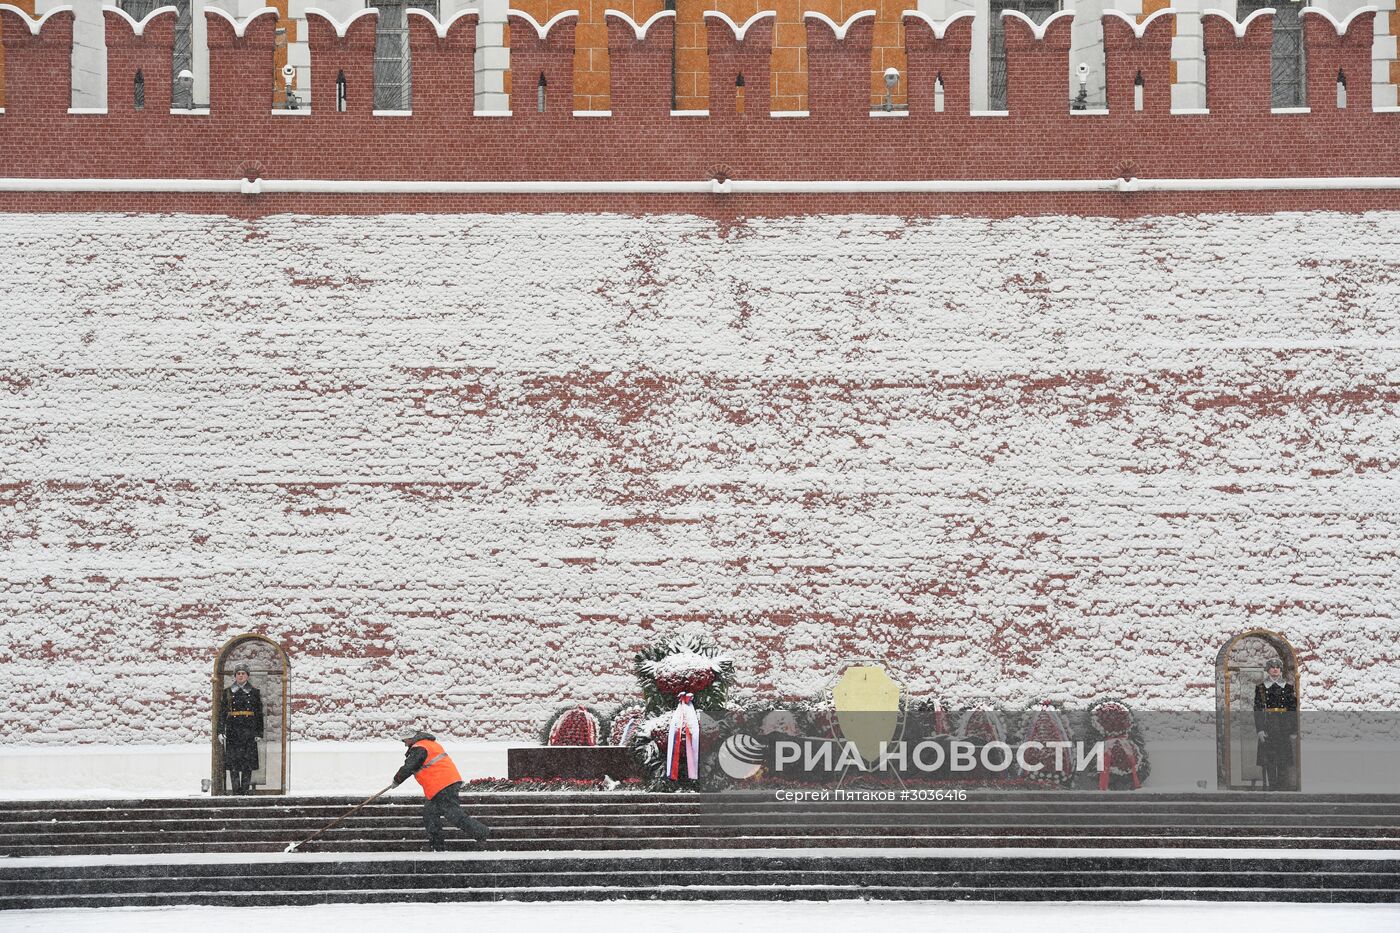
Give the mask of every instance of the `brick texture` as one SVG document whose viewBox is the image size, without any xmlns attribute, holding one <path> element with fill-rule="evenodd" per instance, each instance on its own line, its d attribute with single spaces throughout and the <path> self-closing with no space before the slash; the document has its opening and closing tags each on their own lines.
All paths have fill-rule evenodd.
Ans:
<svg viewBox="0 0 1400 933">
<path fill-rule="evenodd" d="M 250 173 L 272 178 L 498 179 L 706 179 L 722 172 L 737 179 L 1061 178 L 1400 175 L 1400 113 L 1371 113 L 1365 82 L 1355 82 L 1348 108 L 1338 110 L 1321 74 L 1309 115 L 1271 114 L 1268 105 L 1268 18 L 1260 17 L 1241 40 L 1219 21 L 1206 18 L 1212 60 L 1209 115 L 1171 115 L 1162 77 L 1169 50 L 1165 20 L 1138 41 L 1111 20 L 1106 35 L 1111 111 L 1107 116 L 1073 116 L 1048 78 L 1063 67 L 1068 30 L 1060 25 L 1038 42 L 1016 21 L 1007 26 L 1010 117 L 971 117 L 967 111 L 967 23 L 955 24 L 940 41 L 918 20 L 906 30 L 912 89 L 909 118 L 870 119 L 864 75 L 876 22 L 862 21 L 841 41 L 820 21 L 806 23 L 816 77 L 809 118 L 772 120 L 747 77 L 743 132 L 736 132 L 732 97 L 709 118 L 670 117 L 671 18 L 659 20 L 641 42 L 623 20 L 612 20 L 609 71 L 619 90 L 612 118 L 576 119 L 565 102 L 578 99 L 573 70 L 557 66 L 583 22 L 564 21 L 543 41 L 517 17 L 510 37 L 518 68 L 530 71 L 521 93 L 533 100 L 540 73 L 549 73 L 548 97 L 561 103 L 540 115 L 517 95 L 516 117 L 473 118 L 471 72 L 464 66 L 475 22 L 467 16 L 444 41 L 429 34 L 415 16 L 415 113 L 406 119 L 372 117 L 373 18 L 361 17 L 342 40 L 317 16 L 308 22 L 316 101 L 333 101 L 335 75 L 345 72 L 350 96 L 346 114 L 325 105 L 295 119 L 271 114 L 273 95 L 264 78 L 274 59 L 275 15 L 263 15 L 241 39 L 220 19 L 210 18 L 212 109 L 208 116 L 173 115 L 153 105 L 138 113 L 117 105 L 106 116 L 68 115 L 65 82 L 71 15 L 53 16 L 37 38 L 9 13 L 0 14 L 11 73 L 19 76 L 0 124 L 0 158 L 14 176 L 234 178 Z M 929 204 L 997 213 L 1041 203 L 1069 205 L 1076 211 L 1120 214 L 1177 204 L 1183 209 L 1280 209 L 1296 203 L 1359 210 L 1394 203 L 1394 192 L 1255 193 L 1226 196 L 1029 198 L 873 199 L 883 209 Z M 722 64 L 726 96 L 742 66 L 761 84 L 763 47 L 784 29 L 781 21 L 762 21 L 742 44 L 710 39 L 729 27 L 711 20 L 705 52 Z M 1371 17 L 1362 15 L 1343 38 L 1309 23 L 1309 60 L 1364 75 Z M 151 62 L 146 94 L 160 100 L 170 31 L 154 27 L 148 36 L 123 38 L 113 80 L 130 100 L 129 73 L 135 62 Z M 105 196 L 48 197 L 6 193 L 0 203 L 11 208 L 181 203 Z M 345 199 L 346 208 L 432 209 L 434 200 Z M 218 201 L 230 210 L 255 212 L 283 202 L 268 198 Z M 1144 111 L 1128 107 L 1132 76 L 1141 71 L 1147 84 Z M 946 110 L 932 112 L 934 78 L 944 79 Z M 481 198 L 476 206 L 496 211 L 497 199 Z M 706 209 L 694 199 L 679 199 L 686 210 Z M 303 208 L 317 212 L 316 199 L 303 199 Z M 782 200 L 759 209 L 784 211 Z"/>
<path fill-rule="evenodd" d="M 0 429 L 8 440 L 0 482 L 0 720 L 13 741 L 197 742 L 208 727 L 208 664 L 224 639 L 247 630 L 272 636 L 291 653 L 293 738 L 362 738 L 413 720 L 450 724 L 455 735 L 524 739 L 557 707 L 631 698 L 630 654 L 662 632 L 702 627 L 735 655 L 743 688 L 765 697 L 810 695 L 849 657 L 877 657 L 917 695 L 1022 701 L 1124 695 L 1139 706 L 1213 708 L 1215 650 L 1255 624 L 1281 632 L 1298 648 L 1308 708 L 1390 705 L 1400 626 L 1393 567 L 1400 554 L 1400 350 L 1400 212 L 1291 212 L 1257 215 L 965 218 L 838 214 L 720 222 L 688 214 L 534 213 L 242 218 L 189 214 L 12 214 L 0 217 Z"/>
</svg>

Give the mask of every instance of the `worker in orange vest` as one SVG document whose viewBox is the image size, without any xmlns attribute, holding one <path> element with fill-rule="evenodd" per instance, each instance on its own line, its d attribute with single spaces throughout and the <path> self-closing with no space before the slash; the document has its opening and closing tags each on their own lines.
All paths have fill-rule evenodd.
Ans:
<svg viewBox="0 0 1400 933">
<path fill-rule="evenodd" d="M 415 777 L 423 789 L 426 799 L 423 816 L 431 851 L 442 851 L 446 848 L 441 827 L 444 820 L 472 836 L 479 843 L 484 843 L 491 833 L 488 827 L 463 812 L 459 798 L 462 779 L 455 765 L 431 733 L 413 729 L 399 736 L 407 748 L 404 764 L 394 776 L 393 785 L 398 786 L 410 776 Z"/>
</svg>

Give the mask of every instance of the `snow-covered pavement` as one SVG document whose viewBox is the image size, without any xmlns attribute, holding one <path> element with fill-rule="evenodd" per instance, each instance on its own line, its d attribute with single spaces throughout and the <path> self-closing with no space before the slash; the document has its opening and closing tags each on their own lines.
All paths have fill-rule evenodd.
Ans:
<svg viewBox="0 0 1400 933">
<path fill-rule="evenodd" d="M 1102 904 L 920 902 L 678 903 L 663 902 L 509 903 L 334 905 L 305 907 L 241 908 L 209 907 L 35 910 L 0 913 L 0 929 L 8 933 L 177 933 L 196 929 L 295 930 L 299 933 L 345 933 L 358 930 L 422 928 L 495 931 L 567 930 L 571 933 L 616 933 L 629 929 L 715 929 L 733 933 L 810 933 L 814 930 L 918 930 L 922 933 L 975 930 L 979 933 L 1065 933 L 1101 930 L 1130 919 L 1135 933 L 1177 933 L 1186 928 L 1267 930 L 1271 933 L 1367 933 L 1400 929 L 1400 905 L 1251 904 L 1190 902 Z"/>
</svg>

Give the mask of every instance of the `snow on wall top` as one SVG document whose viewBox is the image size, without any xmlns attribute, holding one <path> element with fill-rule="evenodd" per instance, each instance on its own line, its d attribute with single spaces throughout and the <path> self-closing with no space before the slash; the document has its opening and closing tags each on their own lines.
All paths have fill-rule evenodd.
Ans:
<svg viewBox="0 0 1400 933">
<path fill-rule="evenodd" d="M 293 738 L 367 738 L 412 720 L 478 737 L 528 737 L 554 708 L 633 697 L 631 653 L 680 624 L 704 627 L 735 658 L 741 687 L 772 696 L 808 694 L 850 657 L 877 657 L 910 689 L 954 703 L 984 694 L 1009 702 L 1122 694 L 1144 707 L 1213 706 L 1214 655 L 1229 636 L 1257 624 L 1283 633 L 1300 651 L 1305 706 L 1397 706 L 1400 400 L 1400 213 L 1248 216 L 975 219 L 835 216 L 755 220 L 728 228 L 693 216 L 501 215 L 259 218 L 95 214 L 7 215 L 0 224 L 0 434 L 0 723 L 9 742 L 189 741 L 208 736 L 208 669 L 225 638 L 251 630 L 283 642 L 291 656 Z"/>
</svg>

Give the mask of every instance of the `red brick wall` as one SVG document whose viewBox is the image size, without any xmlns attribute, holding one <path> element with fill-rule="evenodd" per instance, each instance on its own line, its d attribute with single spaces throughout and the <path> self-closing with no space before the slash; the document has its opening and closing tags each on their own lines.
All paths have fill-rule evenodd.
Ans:
<svg viewBox="0 0 1400 933">
<path fill-rule="evenodd" d="M 67 16 L 51 18 L 41 37 L 31 38 L 11 13 L 2 16 L 12 82 L 8 110 L 0 121 L 0 160 L 12 176 L 236 178 L 251 169 L 267 178 L 531 179 L 707 179 L 720 169 L 736 179 L 1067 178 L 1400 175 L 1400 113 L 1370 113 L 1367 83 L 1353 80 L 1349 108 L 1336 111 L 1333 94 L 1315 93 L 1310 115 L 1273 115 L 1268 107 L 1267 20 L 1257 20 L 1243 41 L 1208 20 L 1206 39 L 1212 60 L 1209 116 L 1172 116 L 1163 70 L 1170 48 L 1154 30 L 1142 41 L 1111 24 L 1107 33 L 1110 115 L 1071 116 L 1053 80 L 1064 68 L 1065 29 L 1033 42 L 1018 21 L 1007 24 L 1012 115 L 977 119 L 966 114 L 966 23 L 957 24 L 939 41 L 922 22 L 911 23 L 911 114 L 905 119 L 870 119 L 863 80 L 873 29 L 862 22 L 841 42 L 821 22 L 807 25 L 815 43 L 813 106 L 809 119 L 768 119 L 753 89 L 741 124 L 730 113 L 704 118 L 669 117 L 671 21 L 659 22 L 643 43 L 616 22 L 609 68 L 625 87 L 612 118 L 575 119 L 569 110 L 571 70 L 555 66 L 549 94 L 560 104 L 539 115 L 532 111 L 537 64 L 568 53 L 555 36 L 542 41 L 528 28 L 511 27 L 517 65 L 532 70 L 511 118 L 474 119 L 468 57 L 471 23 L 465 19 L 445 42 L 415 30 L 415 114 L 407 119 L 371 117 L 372 21 L 363 17 L 342 41 L 314 20 L 309 31 L 318 105 L 308 117 L 274 117 L 266 72 L 272 67 L 274 16 L 265 16 L 240 39 L 217 17 L 210 20 L 213 113 L 206 117 L 175 116 L 154 105 L 137 114 L 116 106 L 107 116 L 67 115 Z M 1344 38 L 1312 25 L 1307 32 L 1310 60 L 1357 75 L 1368 74 L 1370 16 L 1360 16 Z M 1299 195 L 1258 195 L 1258 204 L 1323 203 L 1358 209 L 1394 202 L 1391 194 Z M 117 61 L 162 60 L 169 30 L 154 29 L 146 38 L 124 40 Z M 334 112 L 333 81 L 342 68 L 350 80 L 350 113 Z M 1131 79 L 1140 70 L 1147 80 L 1145 111 L 1130 110 Z M 1118 195 L 1055 202 L 1091 204 L 1090 210 L 1121 212 Z M 948 109 L 932 113 L 934 74 L 944 77 Z M 7 193 L 0 206 L 67 203 Z M 1192 195 L 1178 203 L 1210 207 L 1212 198 Z M 918 199 L 877 199 L 870 203 L 917 204 Z M 751 39 L 767 42 L 767 23 Z M 117 203 L 90 198 L 73 204 Z"/>
<path fill-rule="evenodd" d="M 1146 218 L 880 216 L 855 212 L 715 221 L 691 215 L 569 212 L 241 218 L 185 213 L 0 215 L 0 437 L 0 697 L 11 743 L 207 741 L 209 664 L 225 639 L 251 630 L 288 648 L 294 738 L 367 738 L 412 721 L 450 722 L 453 735 L 525 739 L 558 707 L 635 698 L 630 655 L 660 633 L 697 625 L 733 653 L 743 688 L 761 698 L 811 695 L 851 657 L 878 658 L 917 696 L 1023 702 L 1125 695 L 1137 706 L 1213 708 L 1215 651 L 1254 625 L 1283 633 L 1299 651 L 1306 707 L 1392 708 L 1400 628 L 1394 569 L 1400 550 L 1400 370 L 1390 337 L 1400 326 L 1400 213 L 1163 214 Z"/>
</svg>

